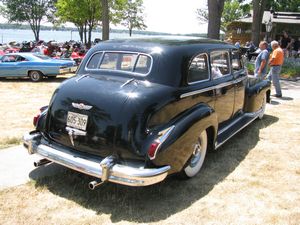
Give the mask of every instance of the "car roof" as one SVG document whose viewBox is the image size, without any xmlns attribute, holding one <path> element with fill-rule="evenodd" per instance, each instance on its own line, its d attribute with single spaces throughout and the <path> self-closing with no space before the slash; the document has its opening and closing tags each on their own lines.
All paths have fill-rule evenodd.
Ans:
<svg viewBox="0 0 300 225">
<path fill-rule="evenodd" d="M 172 51 L 182 49 L 192 48 L 196 46 L 199 48 L 205 49 L 228 48 L 232 49 L 237 48 L 233 45 L 219 40 L 217 40 L 206 38 L 197 37 L 181 36 L 159 36 L 155 37 L 150 37 L 123 39 L 115 39 L 101 42 L 95 46 L 94 51 L 104 50 L 129 51 L 135 51 L 147 53 L 152 53 L 154 48 L 157 47 L 161 48 L 162 51 L 166 52 L 170 50 Z"/>
</svg>

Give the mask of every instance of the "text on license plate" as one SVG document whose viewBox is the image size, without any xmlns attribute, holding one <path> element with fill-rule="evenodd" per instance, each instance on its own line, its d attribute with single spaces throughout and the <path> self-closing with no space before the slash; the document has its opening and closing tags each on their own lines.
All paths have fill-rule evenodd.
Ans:
<svg viewBox="0 0 300 225">
<path fill-rule="evenodd" d="M 67 119 L 67 126 L 75 128 L 82 130 L 86 130 L 87 123 L 88 119 L 88 116 L 86 115 L 76 113 L 72 112 L 68 112 Z"/>
</svg>

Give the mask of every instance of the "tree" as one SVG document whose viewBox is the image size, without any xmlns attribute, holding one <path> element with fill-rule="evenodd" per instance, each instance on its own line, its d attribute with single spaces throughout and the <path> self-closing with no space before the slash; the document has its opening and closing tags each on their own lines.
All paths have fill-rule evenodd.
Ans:
<svg viewBox="0 0 300 225">
<path fill-rule="evenodd" d="M 40 26 L 42 19 L 52 16 L 55 0 L 1 0 L 4 6 L 4 10 L 3 15 L 11 22 L 23 23 L 25 22 L 29 24 L 34 34 L 36 42 L 39 40 Z"/>
<path fill-rule="evenodd" d="M 129 29 L 129 37 L 130 35 L 131 37 L 133 28 L 137 28 L 139 30 L 143 30 L 147 27 L 144 22 L 143 11 L 144 10 L 143 5 L 143 0 L 128 0 L 125 5 L 121 13 L 121 24 Z"/>
<path fill-rule="evenodd" d="M 109 14 L 109 7 L 108 0 L 100 0 L 102 11 L 102 40 L 109 40 L 109 27 L 110 23 Z"/>
<path fill-rule="evenodd" d="M 58 0 L 56 4 L 57 11 L 56 15 L 59 19 L 59 23 L 69 22 L 74 23 L 78 30 L 81 41 L 88 47 L 90 47 L 91 43 L 92 31 L 96 26 L 99 23 L 101 10 L 100 9 L 100 5 L 98 0 Z"/>
<path fill-rule="evenodd" d="M 244 0 L 225 0 L 224 5 L 224 7 L 221 18 L 221 25 L 220 29 L 225 32 L 227 31 L 227 26 L 232 22 L 238 19 L 247 14 L 250 10 L 250 5 L 244 3 Z M 207 9 L 197 9 L 197 11 L 196 12 L 200 21 L 206 23 L 209 21 Z"/>
<path fill-rule="evenodd" d="M 267 0 L 254 0 L 252 1 L 253 7 L 253 12 L 252 31 L 252 35 L 251 39 L 257 47 L 260 41 L 260 34 L 262 26 L 262 20 L 266 5 Z"/>
<path fill-rule="evenodd" d="M 268 10 L 271 8 L 276 11 L 287 12 L 300 12 L 300 4 L 299 0 L 275 0 L 277 1 L 271 0 L 267 0 L 266 7 L 267 11 Z"/>
<path fill-rule="evenodd" d="M 219 39 L 220 35 L 221 22 L 221 18 L 224 7 L 224 4 L 225 0 L 208 0 L 208 37 L 214 39 Z"/>
<path fill-rule="evenodd" d="M 226 0 L 224 4 L 224 8 L 221 19 L 221 30 L 225 32 L 227 31 L 227 27 L 230 23 L 239 19 L 246 15 L 250 10 L 250 5 L 248 4 L 242 4 L 243 1 L 237 0 Z"/>
</svg>

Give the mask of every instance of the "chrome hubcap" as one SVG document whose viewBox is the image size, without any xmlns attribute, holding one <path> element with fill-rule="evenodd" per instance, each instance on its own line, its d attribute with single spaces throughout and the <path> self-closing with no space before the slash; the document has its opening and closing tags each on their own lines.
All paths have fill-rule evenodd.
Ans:
<svg viewBox="0 0 300 225">
<path fill-rule="evenodd" d="M 194 148 L 193 156 L 192 157 L 190 161 L 190 165 L 191 167 L 195 167 L 197 164 L 201 157 L 201 144 L 199 143 L 197 143 Z"/>
</svg>

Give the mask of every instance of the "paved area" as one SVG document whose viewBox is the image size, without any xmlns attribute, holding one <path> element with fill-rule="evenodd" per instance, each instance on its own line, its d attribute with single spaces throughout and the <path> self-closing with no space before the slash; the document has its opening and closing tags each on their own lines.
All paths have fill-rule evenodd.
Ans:
<svg viewBox="0 0 300 225">
<path fill-rule="evenodd" d="M 14 147 L 8 148 L 0 151 L 0 189 L 6 188 L 23 184 L 27 182 L 31 179 L 35 179 L 41 177 L 50 176 L 65 169 L 61 166 L 53 163 L 36 168 L 32 165 L 34 161 L 40 159 L 37 155 L 29 155 L 26 149 L 22 146 L 16 146 Z M 271 98 L 271 107 L 275 107 L 289 101 L 300 98 L 300 80 L 294 81 L 288 81 L 282 80 L 281 82 L 282 86 L 283 98 Z M 272 91 L 274 93 L 273 88 Z"/>
<path fill-rule="evenodd" d="M 33 162 L 40 159 L 40 157 L 36 155 L 29 155 L 26 149 L 22 146 L 17 146 L 9 148 L 0 151 L 0 189 L 15 186 L 26 183 L 31 179 L 35 179 L 39 177 L 50 176 L 62 169 L 64 169 L 60 165 L 54 164 L 45 165 L 38 168 L 34 168 Z"/>
</svg>

